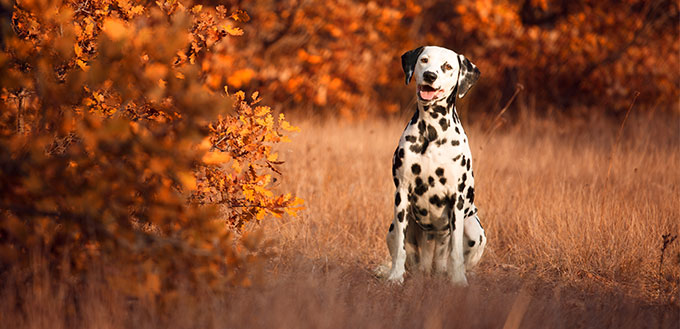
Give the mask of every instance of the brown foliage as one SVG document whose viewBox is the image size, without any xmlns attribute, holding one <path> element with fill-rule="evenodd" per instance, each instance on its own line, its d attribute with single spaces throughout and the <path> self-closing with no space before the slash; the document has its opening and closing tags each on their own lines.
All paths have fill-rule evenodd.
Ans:
<svg viewBox="0 0 680 329">
<path fill-rule="evenodd" d="M 636 90 L 641 93 L 638 103 L 644 111 L 677 111 L 680 86 L 680 41 L 677 30 L 679 11 L 677 3 L 670 1 L 578 1 L 542 0 L 463 1 L 454 4 L 437 1 L 346 1 L 316 2 L 289 0 L 285 1 L 259 1 L 243 3 L 253 20 L 245 29 L 248 36 L 232 46 L 240 51 L 223 62 L 224 68 L 240 68 L 225 80 L 231 87 L 260 90 L 280 107 L 311 110 L 322 113 L 340 113 L 349 117 L 398 112 L 412 100 L 412 95 L 403 85 L 399 57 L 404 51 L 426 44 L 442 45 L 464 54 L 481 68 L 482 77 L 470 100 L 477 112 L 495 111 L 510 98 L 518 82 L 526 87 L 513 106 L 542 113 L 554 109 L 565 112 L 577 110 L 624 111 Z"/>
<path fill-rule="evenodd" d="M 248 104 L 242 91 L 230 97 L 214 82 L 212 65 L 224 54 L 228 36 L 242 33 L 237 23 L 249 18 L 242 10 L 185 5 L 176 1 L 155 2 L 116 0 L 56 1 L 28 0 L 15 3 L 12 18 L 13 35 L 3 35 L 3 51 L 0 55 L 0 186 L 0 255 L 3 264 L 0 271 L 29 269 L 37 258 L 45 260 L 54 279 L 68 279 L 103 264 L 108 281 L 130 293 L 155 293 L 176 287 L 179 278 L 188 278 L 190 283 L 220 286 L 226 283 L 248 283 L 248 267 L 255 259 L 251 252 L 258 242 L 252 238 L 236 241 L 234 232 L 253 219 L 261 220 L 265 214 L 296 214 L 302 201 L 290 195 L 275 195 L 269 186 L 281 163 L 271 147 L 285 139 L 282 130 L 296 130 L 281 117 L 275 120 L 268 106 L 256 106 L 257 96 Z M 224 221 L 216 204 L 224 204 L 228 215 Z"/>
</svg>

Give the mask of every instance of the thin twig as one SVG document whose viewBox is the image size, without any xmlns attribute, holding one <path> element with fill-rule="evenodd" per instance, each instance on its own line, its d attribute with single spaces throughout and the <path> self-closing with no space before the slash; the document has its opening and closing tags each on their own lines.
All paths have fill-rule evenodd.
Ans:
<svg viewBox="0 0 680 329">
<path fill-rule="evenodd" d="M 496 116 L 493 121 L 499 120 L 504 113 L 505 113 L 520 91 L 524 90 L 524 86 L 522 84 L 518 83 L 517 82 L 515 91 L 511 97 L 506 104 Z"/>
<path fill-rule="evenodd" d="M 612 147 L 611 152 L 609 158 L 609 163 L 604 185 L 602 199 L 600 209 L 600 219 L 603 220 L 604 207 L 606 200 L 607 193 L 608 189 L 608 184 L 611 172 L 613 165 L 614 156 L 619 144 L 622 134 L 624 128 L 630 113 L 632 110 L 636 100 L 640 94 L 640 92 L 636 91 L 634 93 L 634 97 L 619 128 L 615 142 L 615 143 Z"/>
<path fill-rule="evenodd" d="M 661 252 L 660 257 L 659 266 L 658 268 L 659 276 L 661 276 L 663 263 L 664 261 L 664 255 L 668 247 L 676 240 L 678 236 L 676 235 L 672 235 L 669 233 L 662 235 L 662 247 L 660 248 Z"/>
<path fill-rule="evenodd" d="M 86 13 L 90 15 L 91 15 L 91 12 L 89 10 L 85 9 L 89 4 L 89 0 L 85 0 L 85 1 L 80 3 L 78 7 L 74 12 L 74 15 L 79 13 L 82 12 Z"/>
<path fill-rule="evenodd" d="M 22 134 L 25 132 L 24 127 L 23 106 L 23 96 L 21 90 L 17 95 L 18 105 L 17 110 L 18 108 L 17 119 L 17 133 Z"/>
<path fill-rule="evenodd" d="M 482 145 L 481 149 L 483 149 L 489 141 L 492 134 L 496 129 L 502 125 L 502 116 L 507 110 L 512 103 L 520 92 L 524 90 L 524 86 L 520 83 L 516 83 L 516 88 L 513 94 L 510 98 L 505 105 L 494 118 L 491 122 L 490 126 L 484 134 L 484 141 Z"/>
</svg>

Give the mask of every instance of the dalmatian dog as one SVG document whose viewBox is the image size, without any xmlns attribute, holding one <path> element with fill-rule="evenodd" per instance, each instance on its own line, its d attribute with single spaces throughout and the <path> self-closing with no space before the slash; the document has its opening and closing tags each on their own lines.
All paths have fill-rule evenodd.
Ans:
<svg viewBox="0 0 680 329">
<path fill-rule="evenodd" d="M 471 268 L 479 262 L 486 244 L 486 239 L 474 202 L 475 195 L 471 153 L 466 135 L 456 110 L 455 101 L 465 95 L 479 78 L 480 70 L 465 57 L 445 48 L 433 46 L 418 47 L 405 53 L 401 57 L 406 84 L 415 76 L 417 87 L 417 109 L 404 131 L 394 154 L 392 172 L 396 188 L 394 217 L 387 236 L 387 243 L 392 261 L 387 280 L 401 283 L 407 269 L 446 274 L 454 284 L 467 285 L 466 270 Z"/>
</svg>

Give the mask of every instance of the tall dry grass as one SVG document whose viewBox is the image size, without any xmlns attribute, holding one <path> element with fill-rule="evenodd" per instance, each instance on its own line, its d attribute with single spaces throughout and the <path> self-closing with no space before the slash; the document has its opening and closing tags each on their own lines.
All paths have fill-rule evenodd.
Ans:
<svg viewBox="0 0 680 329">
<path fill-rule="evenodd" d="M 479 124 L 468 122 L 467 129 L 473 154 L 478 208 L 489 240 L 486 252 L 477 272 L 481 276 L 514 276 L 541 280 L 553 285 L 564 285 L 584 288 L 617 290 L 628 295 L 651 300 L 662 295 L 677 294 L 680 275 L 680 247 L 665 251 L 674 255 L 658 272 L 662 234 L 680 232 L 680 122 L 676 117 L 665 120 L 633 115 L 625 126 L 620 143 L 614 143 L 619 125 L 604 119 L 563 122 L 530 118 L 517 125 L 491 134 Z M 300 219 L 266 222 L 266 235 L 276 240 L 281 253 L 294 250 L 308 258 L 336 263 L 355 264 L 367 269 L 388 259 L 384 238 L 392 217 L 391 157 L 406 121 L 402 120 L 370 121 L 353 125 L 331 121 L 302 123 L 302 130 L 285 154 L 288 164 L 282 184 L 307 200 L 308 209 Z M 658 292 L 660 282 L 666 291 Z M 610 164 L 612 168 L 607 181 L 607 171 Z"/>
<path fill-rule="evenodd" d="M 268 264 L 256 284 L 248 288 L 235 288 L 220 296 L 210 291 L 181 291 L 175 303 L 166 305 L 152 299 L 132 300 L 94 280 L 75 293 L 61 290 L 58 286 L 22 287 L 5 281 L 0 293 L 0 327 L 13 328 L 449 328 L 677 328 L 680 321 L 680 305 L 677 298 L 680 278 L 680 243 L 676 242 L 666 248 L 664 265 L 659 269 L 663 233 L 680 234 L 680 120 L 676 117 L 662 119 L 631 115 L 615 150 L 615 138 L 619 125 L 603 119 L 561 122 L 531 118 L 488 134 L 482 123 L 468 122 L 466 127 L 472 147 L 478 207 L 489 242 L 484 256 L 466 288 L 453 287 L 444 278 L 411 275 L 402 286 L 389 285 L 373 277 L 372 269 L 389 259 L 384 239 L 392 214 L 391 155 L 408 118 L 350 123 L 332 121 L 296 120 L 303 130 L 281 152 L 286 164 L 280 187 L 305 199 L 307 208 L 301 217 L 265 220 L 260 226 L 267 245 Z"/>
</svg>

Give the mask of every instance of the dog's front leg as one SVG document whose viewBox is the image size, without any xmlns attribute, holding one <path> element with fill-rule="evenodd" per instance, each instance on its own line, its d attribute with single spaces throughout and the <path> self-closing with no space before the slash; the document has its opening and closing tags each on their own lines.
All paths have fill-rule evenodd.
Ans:
<svg viewBox="0 0 680 329">
<path fill-rule="evenodd" d="M 403 282 L 403 278 L 405 271 L 406 252 L 405 248 L 406 232 L 408 224 L 407 215 L 408 208 L 407 205 L 407 190 L 398 188 L 395 194 L 395 214 L 393 222 L 390 228 L 387 239 L 388 248 L 391 254 L 392 264 L 388 279 L 388 280 L 399 283 Z"/>
<path fill-rule="evenodd" d="M 451 243 L 451 251 L 448 264 L 448 270 L 451 281 L 455 284 L 466 286 L 467 284 L 467 280 L 465 274 L 463 239 L 464 227 L 464 212 L 456 206 L 453 207 L 451 222 L 452 226 L 452 231 L 450 243 Z M 462 201 L 458 202 L 462 205 Z"/>
<path fill-rule="evenodd" d="M 466 270 L 472 269 L 480 260 L 483 253 L 487 241 L 486 240 L 484 229 L 482 227 L 477 215 L 466 217 L 464 224 L 464 253 Z"/>
</svg>

